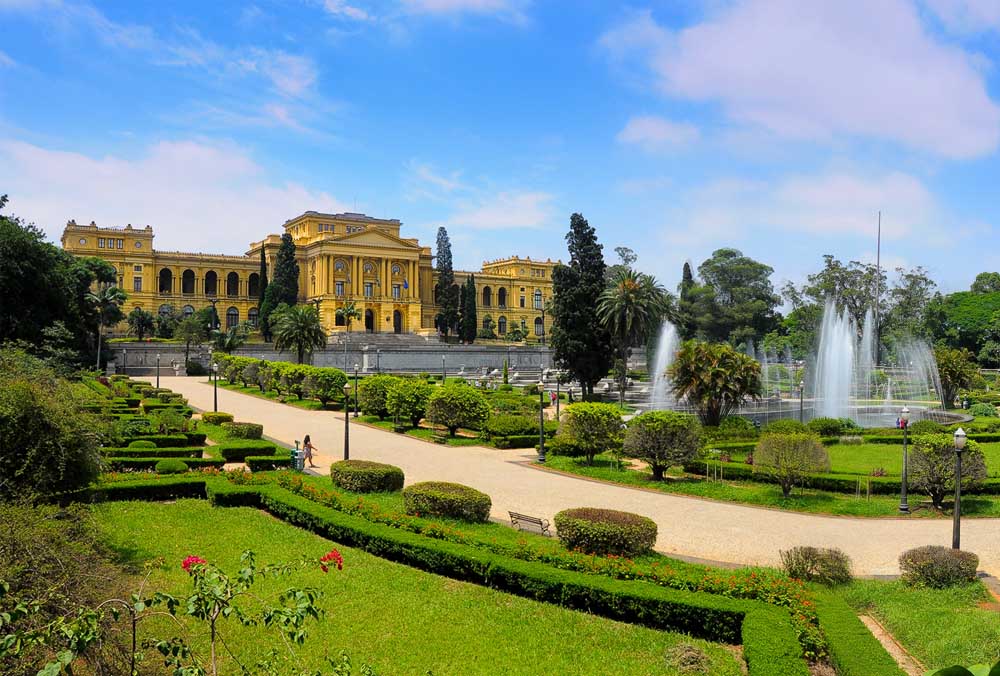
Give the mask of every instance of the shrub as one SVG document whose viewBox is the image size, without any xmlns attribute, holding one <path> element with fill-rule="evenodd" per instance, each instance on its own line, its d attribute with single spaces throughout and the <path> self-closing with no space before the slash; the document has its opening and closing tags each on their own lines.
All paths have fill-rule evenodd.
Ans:
<svg viewBox="0 0 1000 676">
<path fill-rule="evenodd" d="M 567 435 L 573 439 L 586 457 L 588 464 L 593 464 L 594 456 L 617 446 L 620 442 L 623 426 L 621 415 L 616 405 L 601 403 L 582 402 L 566 406 L 564 419 L 560 426 L 560 433 Z"/>
<path fill-rule="evenodd" d="M 768 434 L 804 434 L 810 431 L 806 425 L 796 420 L 790 419 L 780 419 L 772 422 L 765 425 L 761 431 L 761 435 Z"/>
<path fill-rule="evenodd" d="M 927 419 L 923 419 L 910 423 L 908 427 L 910 434 L 939 434 L 944 432 L 944 426 L 932 420 Z"/>
<path fill-rule="evenodd" d="M 246 388 L 251 384 L 259 386 L 259 380 L 260 368 L 263 360 L 248 358 L 240 374 L 240 380 Z"/>
<path fill-rule="evenodd" d="M 909 585 L 940 589 L 955 585 L 968 583 L 975 580 L 979 559 L 975 553 L 938 546 L 922 546 L 905 552 L 898 558 L 903 580 Z"/>
<path fill-rule="evenodd" d="M 976 417 L 997 417 L 997 408 L 991 404 L 985 403 L 978 403 L 972 405 L 969 410 L 970 414 Z"/>
<path fill-rule="evenodd" d="M 403 494 L 405 511 L 409 514 L 443 516 L 474 522 L 487 522 L 492 501 L 489 496 L 473 488 L 459 484 L 443 482 L 421 482 L 405 488 Z"/>
<path fill-rule="evenodd" d="M 447 427 L 450 436 L 454 436 L 459 427 L 472 428 L 480 428 L 487 420 L 489 416 L 489 406 L 485 396 L 479 391 L 465 384 L 454 384 L 440 386 L 432 392 L 428 400 L 427 411 L 427 418 L 433 423 Z"/>
<path fill-rule="evenodd" d="M 390 389 L 400 379 L 389 375 L 376 375 L 363 378 L 358 386 L 359 408 L 363 414 L 376 416 L 382 421 L 389 413 L 387 406 L 387 396 Z"/>
<path fill-rule="evenodd" d="M 148 440 L 136 440 L 132 441 L 128 444 L 128 448 L 142 449 L 146 449 L 157 448 L 156 444 L 152 441 Z"/>
<path fill-rule="evenodd" d="M 207 369 L 199 362 L 192 360 L 188 360 L 186 363 L 186 372 L 188 376 L 204 376 L 208 375 Z"/>
<path fill-rule="evenodd" d="M 244 440 L 238 441 L 226 442 L 219 444 L 215 447 L 223 458 L 228 462 L 243 462 L 249 456 L 255 456 L 276 455 L 278 450 L 275 444 L 271 442 L 259 440 Z"/>
<path fill-rule="evenodd" d="M 207 423 L 217 425 L 224 423 L 233 422 L 234 418 L 233 414 L 224 412 L 206 412 L 202 414 L 202 420 Z"/>
<path fill-rule="evenodd" d="M 945 498 L 955 490 L 955 459 L 954 442 L 952 436 L 947 434 L 919 434 L 912 437 L 912 442 L 909 458 L 909 482 L 915 489 L 927 493 L 931 498 L 933 506 L 940 509 Z M 988 475 L 984 456 L 977 442 L 969 439 L 963 452 L 962 483 L 963 490 L 970 490 Z"/>
<path fill-rule="evenodd" d="M 522 387 L 522 395 L 537 397 L 539 392 L 538 391 L 538 384 L 531 384 Z"/>
<path fill-rule="evenodd" d="M 623 454 L 647 461 L 650 465 L 654 480 L 662 480 L 664 471 L 673 465 L 680 465 L 694 457 L 697 453 L 700 445 L 701 427 L 697 419 L 691 415 L 665 410 L 663 411 L 650 411 L 637 416 L 628 422 L 623 444 Z"/>
<path fill-rule="evenodd" d="M 559 512 L 554 519 L 560 541 L 570 550 L 579 550 L 590 554 L 632 556 L 645 553 L 651 550 L 656 541 L 657 527 L 654 521 L 644 516 L 622 511 L 596 508 L 575 508 Z"/>
<path fill-rule="evenodd" d="M 304 388 L 304 383 L 310 366 L 298 364 L 284 363 L 280 370 L 280 384 L 284 391 L 294 395 L 299 399 L 303 398 Z"/>
<path fill-rule="evenodd" d="M 577 457 L 581 457 L 586 455 L 585 450 L 572 438 L 567 435 L 562 434 L 558 434 L 546 443 L 546 453 L 554 456 Z"/>
<path fill-rule="evenodd" d="M 836 437 L 841 435 L 844 431 L 841 419 L 821 417 L 811 419 L 807 424 L 807 428 L 811 431 L 822 437 Z"/>
<path fill-rule="evenodd" d="M 392 465 L 360 460 L 346 460 L 333 463 L 330 468 L 330 474 L 333 484 L 343 489 L 359 493 L 380 492 L 393 492 L 402 489 L 404 482 L 404 475 L 401 469 Z"/>
<path fill-rule="evenodd" d="M 799 546 L 780 553 L 783 568 L 790 577 L 809 582 L 817 582 L 829 585 L 843 584 L 851 581 L 852 577 L 850 558 L 842 551 L 835 548 L 819 548 L 807 546 Z"/>
<path fill-rule="evenodd" d="M 838 438 L 838 443 L 842 445 L 860 445 L 864 444 L 864 438 L 859 435 L 846 435 Z"/>
<path fill-rule="evenodd" d="M 220 426 L 225 430 L 229 437 L 237 439 L 261 439 L 263 432 L 263 425 L 257 423 L 243 422 L 225 422 Z"/>
<path fill-rule="evenodd" d="M 188 466 L 183 460 L 176 458 L 167 458 L 158 461 L 155 465 L 155 470 L 157 474 L 176 474 L 188 472 Z"/>
<path fill-rule="evenodd" d="M 863 431 L 863 427 L 855 421 L 849 418 L 840 418 L 842 429 L 842 434 L 859 434 Z"/>
<path fill-rule="evenodd" d="M 830 465 L 827 451 L 816 436 L 802 433 L 784 434 L 765 433 L 758 443 L 753 456 L 755 465 L 771 475 L 781 487 L 785 498 L 789 497 L 791 489 L 795 484 L 803 481 L 809 473 L 829 471 Z"/>
<path fill-rule="evenodd" d="M 489 439 L 523 435 L 538 434 L 538 421 L 526 416 L 514 415 L 493 415 L 488 420 L 483 429 L 485 438 Z"/>
<path fill-rule="evenodd" d="M 723 418 L 718 427 L 716 435 L 718 438 L 731 439 L 755 439 L 758 435 L 758 431 L 751 421 L 741 416 L 728 416 Z"/>
<path fill-rule="evenodd" d="M 347 375 L 339 369 L 326 367 L 310 367 L 304 383 L 304 389 L 307 396 L 318 400 L 325 406 L 328 402 L 344 397 L 344 387 L 347 383 Z"/>
<path fill-rule="evenodd" d="M 420 421 L 426 414 L 427 406 L 433 387 L 422 379 L 406 378 L 408 379 L 397 379 L 390 387 L 386 396 L 386 409 L 391 417 L 407 421 L 414 427 L 418 426 Z"/>
</svg>

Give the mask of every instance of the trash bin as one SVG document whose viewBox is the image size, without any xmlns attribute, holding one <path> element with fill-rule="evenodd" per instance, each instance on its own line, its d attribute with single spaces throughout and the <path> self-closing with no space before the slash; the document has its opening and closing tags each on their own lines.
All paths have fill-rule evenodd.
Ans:
<svg viewBox="0 0 1000 676">
<path fill-rule="evenodd" d="M 297 471 L 303 471 L 304 467 L 304 463 L 305 455 L 304 451 L 296 450 L 292 452 L 292 457 L 294 469 Z"/>
</svg>

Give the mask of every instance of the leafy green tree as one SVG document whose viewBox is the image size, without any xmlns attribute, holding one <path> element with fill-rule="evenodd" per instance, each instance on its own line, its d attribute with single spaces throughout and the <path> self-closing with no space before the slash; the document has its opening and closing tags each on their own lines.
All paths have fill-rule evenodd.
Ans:
<svg viewBox="0 0 1000 676">
<path fill-rule="evenodd" d="M 450 384 L 435 388 L 428 400 L 426 416 L 430 422 L 446 427 L 450 436 L 454 437 L 459 427 L 478 429 L 485 423 L 489 416 L 490 408 L 485 396 L 473 387 L 463 384 Z"/>
<path fill-rule="evenodd" d="M 192 315 L 181 320 L 175 332 L 174 337 L 184 343 L 185 347 L 185 366 L 189 360 L 190 350 L 192 344 L 199 344 L 208 339 L 208 332 L 203 318 L 196 315 Z"/>
<path fill-rule="evenodd" d="M 328 402 L 344 397 L 344 387 L 347 383 L 347 375 L 339 369 L 327 367 L 309 367 L 304 384 L 304 391 L 309 397 L 317 399 L 325 406 Z"/>
<path fill-rule="evenodd" d="M 506 334 L 504 336 L 505 341 L 510 342 L 522 342 L 526 340 L 527 336 L 526 330 L 519 324 L 512 323 L 509 327 Z"/>
<path fill-rule="evenodd" d="M 954 408 L 954 404 L 960 389 L 969 387 L 978 375 L 978 370 L 971 360 L 972 356 L 970 352 L 963 348 L 959 349 L 940 347 L 935 350 L 935 358 L 938 368 L 942 391 L 942 404 L 945 409 Z"/>
<path fill-rule="evenodd" d="M 478 337 L 484 339 L 496 339 L 497 336 L 495 328 L 495 323 L 490 315 L 485 315 L 483 322 L 483 326 L 478 333 Z"/>
<path fill-rule="evenodd" d="M 152 333 L 155 328 L 155 319 L 151 312 L 137 307 L 130 312 L 127 319 L 130 334 L 135 336 L 138 340 L 142 341 L 146 335 Z"/>
<path fill-rule="evenodd" d="M 951 434 L 918 434 L 913 435 L 908 467 L 910 484 L 917 490 L 928 494 L 934 507 L 940 509 L 946 497 L 955 491 L 956 463 L 954 442 Z M 961 481 L 963 490 L 968 490 L 987 477 L 987 469 L 984 455 L 978 443 L 970 439 L 966 443 L 963 453 L 963 461 Z"/>
<path fill-rule="evenodd" d="M 96 368 L 100 368 L 101 339 L 104 327 L 114 325 L 123 319 L 121 308 L 126 299 L 126 294 L 120 288 L 113 286 L 103 286 L 97 290 L 88 293 L 87 298 L 97 319 L 96 337 L 97 351 L 97 364 Z"/>
<path fill-rule="evenodd" d="M 230 354 L 234 352 L 247 342 L 250 334 L 250 327 L 244 322 L 243 322 L 224 331 L 220 330 L 215 330 L 211 332 L 212 346 L 216 351 Z"/>
<path fill-rule="evenodd" d="M 627 456 L 644 460 L 649 463 L 654 480 L 662 481 L 664 471 L 672 466 L 682 465 L 696 456 L 700 448 L 701 436 L 701 426 L 694 416 L 673 411 L 649 411 L 633 418 L 628 422 L 623 442 L 623 453 Z"/>
<path fill-rule="evenodd" d="M 1000 292 L 1000 272 L 982 272 L 977 275 L 971 286 L 971 292 L 976 293 L 991 293 Z"/>
<path fill-rule="evenodd" d="M 386 399 L 386 407 L 389 415 L 396 419 L 402 419 L 408 421 L 412 427 L 417 427 L 426 413 L 429 398 L 434 388 L 422 379 L 414 378 L 400 378 L 390 386 Z"/>
<path fill-rule="evenodd" d="M 363 378 L 358 385 L 359 406 L 363 414 L 376 416 L 383 421 L 389 414 L 387 403 L 387 397 L 389 392 L 399 379 L 390 375 L 375 375 Z"/>
<path fill-rule="evenodd" d="M 803 482 L 809 473 L 829 472 L 830 464 L 828 453 L 817 436 L 811 433 L 794 433 L 792 434 L 764 434 L 758 442 L 754 454 L 754 465 L 772 476 L 781 487 L 785 499 L 789 498 L 792 487 Z"/>
<path fill-rule="evenodd" d="M 436 267 L 438 276 L 435 288 L 436 300 L 439 310 L 435 318 L 435 327 L 445 336 L 455 330 L 458 325 L 460 313 L 459 302 L 459 291 L 455 284 L 450 241 L 446 228 L 438 227 L 436 247 Z"/>
<path fill-rule="evenodd" d="M 977 360 L 980 366 L 987 368 L 995 368 L 1000 367 L 1000 342 L 993 340 L 989 340 L 984 343 L 977 356 Z"/>
<path fill-rule="evenodd" d="M 619 270 L 608 286 L 599 296 L 597 308 L 598 318 L 602 326 L 612 334 L 622 366 L 618 381 L 621 403 L 623 403 L 627 379 L 627 363 L 632 346 L 643 345 L 654 335 L 663 319 L 670 311 L 670 297 L 660 284 L 651 275 L 624 268 Z"/>
<path fill-rule="evenodd" d="M 264 247 L 262 245 L 260 252 L 260 258 L 259 275 L 260 279 L 258 303 L 258 311 L 262 307 L 265 297 L 266 291 L 268 284 L 268 271 Z"/>
<path fill-rule="evenodd" d="M 895 340 L 924 335 L 926 330 L 926 312 L 935 292 L 936 284 L 927 274 L 925 269 L 919 266 L 909 270 L 900 267 L 896 269 L 898 278 L 895 284 L 888 292 L 888 306 L 883 314 L 883 327 L 881 331 L 882 335 L 891 334 L 895 336 Z"/>
<path fill-rule="evenodd" d="M 683 343 L 670 369 L 670 376 L 673 383 L 675 396 L 680 400 L 687 400 L 696 410 L 703 425 L 718 426 L 723 418 L 736 412 L 744 402 L 750 399 L 759 399 L 762 393 L 760 363 L 724 343 L 715 344 L 694 340 Z"/>
<path fill-rule="evenodd" d="M 286 232 L 282 236 L 276 259 L 273 279 L 267 285 L 261 305 L 259 315 L 259 322 L 264 339 L 270 342 L 272 335 L 271 316 L 281 304 L 293 306 L 298 302 L 298 293 L 299 267 L 296 261 L 296 247 L 290 234 Z"/>
<path fill-rule="evenodd" d="M 294 349 L 297 355 L 297 363 L 302 364 L 306 356 L 312 353 L 313 349 L 321 349 L 326 345 L 327 337 L 320 321 L 317 309 L 312 305 L 279 306 L 274 312 L 271 324 L 275 348 L 282 352 L 289 349 Z"/>
<path fill-rule="evenodd" d="M 155 318 L 156 337 L 167 339 L 173 338 L 177 326 L 182 318 L 176 311 L 173 306 L 169 305 L 165 308 L 161 308 L 158 312 Z"/>
<path fill-rule="evenodd" d="M 618 262 L 612 265 L 607 266 L 605 272 L 606 282 L 610 285 L 620 272 L 633 269 L 633 265 L 637 261 L 638 256 L 630 247 L 620 246 L 614 249 L 615 253 L 618 257 Z"/>
<path fill-rule="evenodd" d="M 475 284 L 474 275 L 470 274 L 464 288 L 464 299 L 461 316 L 461 337 L 462 341 L 469 344 L 473 343 L 477 335 L 477 326 L 478 322 L 477 311 L 477 296 Z"/>
<path fill-rule="evenodd" d="M 678 295 L 677 327 L 681 338 L 686 340 L 694 338 L 697 330 L 695 296 L 696 283 L 694 279 L 690 263 L 685 261 L 682 272 L 682 279 L 678 287 Z"/>
<path fill-rule="evenodd" d="M 554 360 L 559 367 L 567 371 L 571 378 L 580 381 L 584 396 L 592 396 L 594 385 L 607 374 L 613 362 L 610 332 L 603 328 L 598 318 L 597 310 L 598 300 L 605 287 L 605 265 L 601 246 L 598 242 L 595 231 L 581 214 L 573 213 L 570 220 L 570 230 L 566 237 L 570 256 L 569 265 L 557 265 L 553 272 L 553 298 L 551 308 L 553 326 L 550 344 L 554 352 Z"/>
<path fill-rule="evenodd" d="M 565 407 L 565 415 L 560 424 L 559 435 L 570 439 L 586 458 L 587 464 L 592 465 L 595 455 L 611 450 L 617 450 L 620 444 L 624 425 L 620 411 L 615 405 L 595 402 L 578 402 Z"/>
<path fill-rule="evenodd" d="M 954 348 L 963 348 L 977 353 L 981 348 L 983 343 L 991 337 L 994 315 L 1000 311 L 1000 292 L 975 293 L 971 292 L 957 292 L 943 296 L 936 296 L 930 301 L 925 320 L 928 334 L 936 340 Z"/>
<path fill-rule="evenodd" d="M 695 308 L 695 320 L 698 334 L 709 340 L 727 340 L 734 344 L 740 344 L 749 339 L 759 342 L 762 337 L 777 326 L 778 318 L 775 311 L 780 303 L 780 297 L 775 293 L 770 279 L 773 269 L 746 256 L 736 249 L 724 248 L 716 251 L 697 268 L 702 285 L 691 290 L 691 298 Z"/>
</svg>

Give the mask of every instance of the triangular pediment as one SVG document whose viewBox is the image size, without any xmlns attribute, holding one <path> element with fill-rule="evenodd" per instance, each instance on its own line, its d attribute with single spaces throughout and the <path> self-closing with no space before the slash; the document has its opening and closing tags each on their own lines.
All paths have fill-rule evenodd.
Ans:
<svg viewBox="0 0 1000 676">
<path fill-rule="evenodd" d="M 370 246 L 384 248 L 407 249 L 411 250 L 420 249 L 419 245 L 415 243 L 401 239 L 390 234 L 374 228 L 360 232 L 352 233 L 336 239 L 335 241 L 339 243 L 350 243 L 355 245 Z"/>
</svg>

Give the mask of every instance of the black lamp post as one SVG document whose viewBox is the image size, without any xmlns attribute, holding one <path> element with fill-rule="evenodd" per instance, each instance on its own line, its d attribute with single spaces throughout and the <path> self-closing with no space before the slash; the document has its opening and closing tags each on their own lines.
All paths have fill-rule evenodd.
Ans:
<svg viewBox="0 0 1000 676">
<path fill-rule="evenodd" d="M 349 383 L 344 385 L 344 424 L 345 428 L 344 441 L 344 449 L 343 460 L 349 460 L 349 434 L 350 418 L 349 414 L 350 410 L 350 401 L 351 387 Z"/>
<path fill-rule="evenodd" d="M 123 374 L 127 375 L 127 350 L 123 348 L 122 353 L 123 360 L 122 369 Z"/>
<path fill-rule="evenodd" d="M 218 413 L 217 381 L 218 383 L 218 365 L 216 362 L 212 362 L 213 384 L 213 411 Z"/>
<path fill-rule="evenodd" d="M 541 308 L 541 317 L 542 321 L 541 330 L 541 341 L 542 345 L 545 345 L 545 314 L 544 303 Z"/>
<path fill-rule="evenodd" d="M 161 357 L 160 353 L 156 353 L 156 387 L 160 389 L 160 363 Z"/>
<path fill-rule="evenodd" d="M 799 421 L 800 423 L 804 422 L 804 381 L 800 380 L 799 387 L 800 392 L 799 401 L 800 399 Z"/>
<path fill-rule="evenodd" d="M 561 395 L 560 391 L 561 379 L 561 374 L 558 370 L 556 373 L 556 395 L 557 393 L 556 402 L 556 420 L 558 421 L 560 417 L 560 401 Z"/>
<path fill-rule="evenodd" d="M 376 369 L 377 373 L 380 373 L 380 348 L 377 348 L 376 353 Z"/>
<path fill-rule="evenodd" d="M 446 355 L 442 355 L 442 385 L 446 385 Z"/>
<path fill-rule="evenodd" d="M 354 412 L 353 416 L 357 418 L 359 414 L 358 409 L 358 365 L 356 362 L 354 365 Z"/>
<path fill-rule="evenodd" d="M 213 298 L 214 299 L 209 299 L 213 312 L 211 330 L 218 330 L 219 328 L 218 316 L 217 312 L 216 307 L 218 300 Z"/>
<path fill-rule="evenodd" d="M 538 459 L 540 463 L 544 463 L 546 458 L 545 446 L 544 423 L 544 396 L 545 392 L 544 387 L 544 382 L 540 380 L 538 384 L 539 396 L 539 452 Z"/>
<path fill-rule="evenodd" d="M 962 455 L 966 442 L 967 436 L 963 429 L 959 428 L 954 434 L 954 444 L 956 456 L 955 489 L 955 500 L 953 512 L 953 535 L 952 548 L 956 550 L 960 548 L 961 493 L 962 467 Z"/>
<path fill-rule="evenodd" d="M 910 412 L 908 408 L 904 406 L 900 413 L 900 424 L 903 430 L 903 458 L 901 488 L 901 493 L 899 509 L 900 513 L 906 514 L 910 513 L 907 494 L 908 486 L 908 421 Z"/>
</svg>

